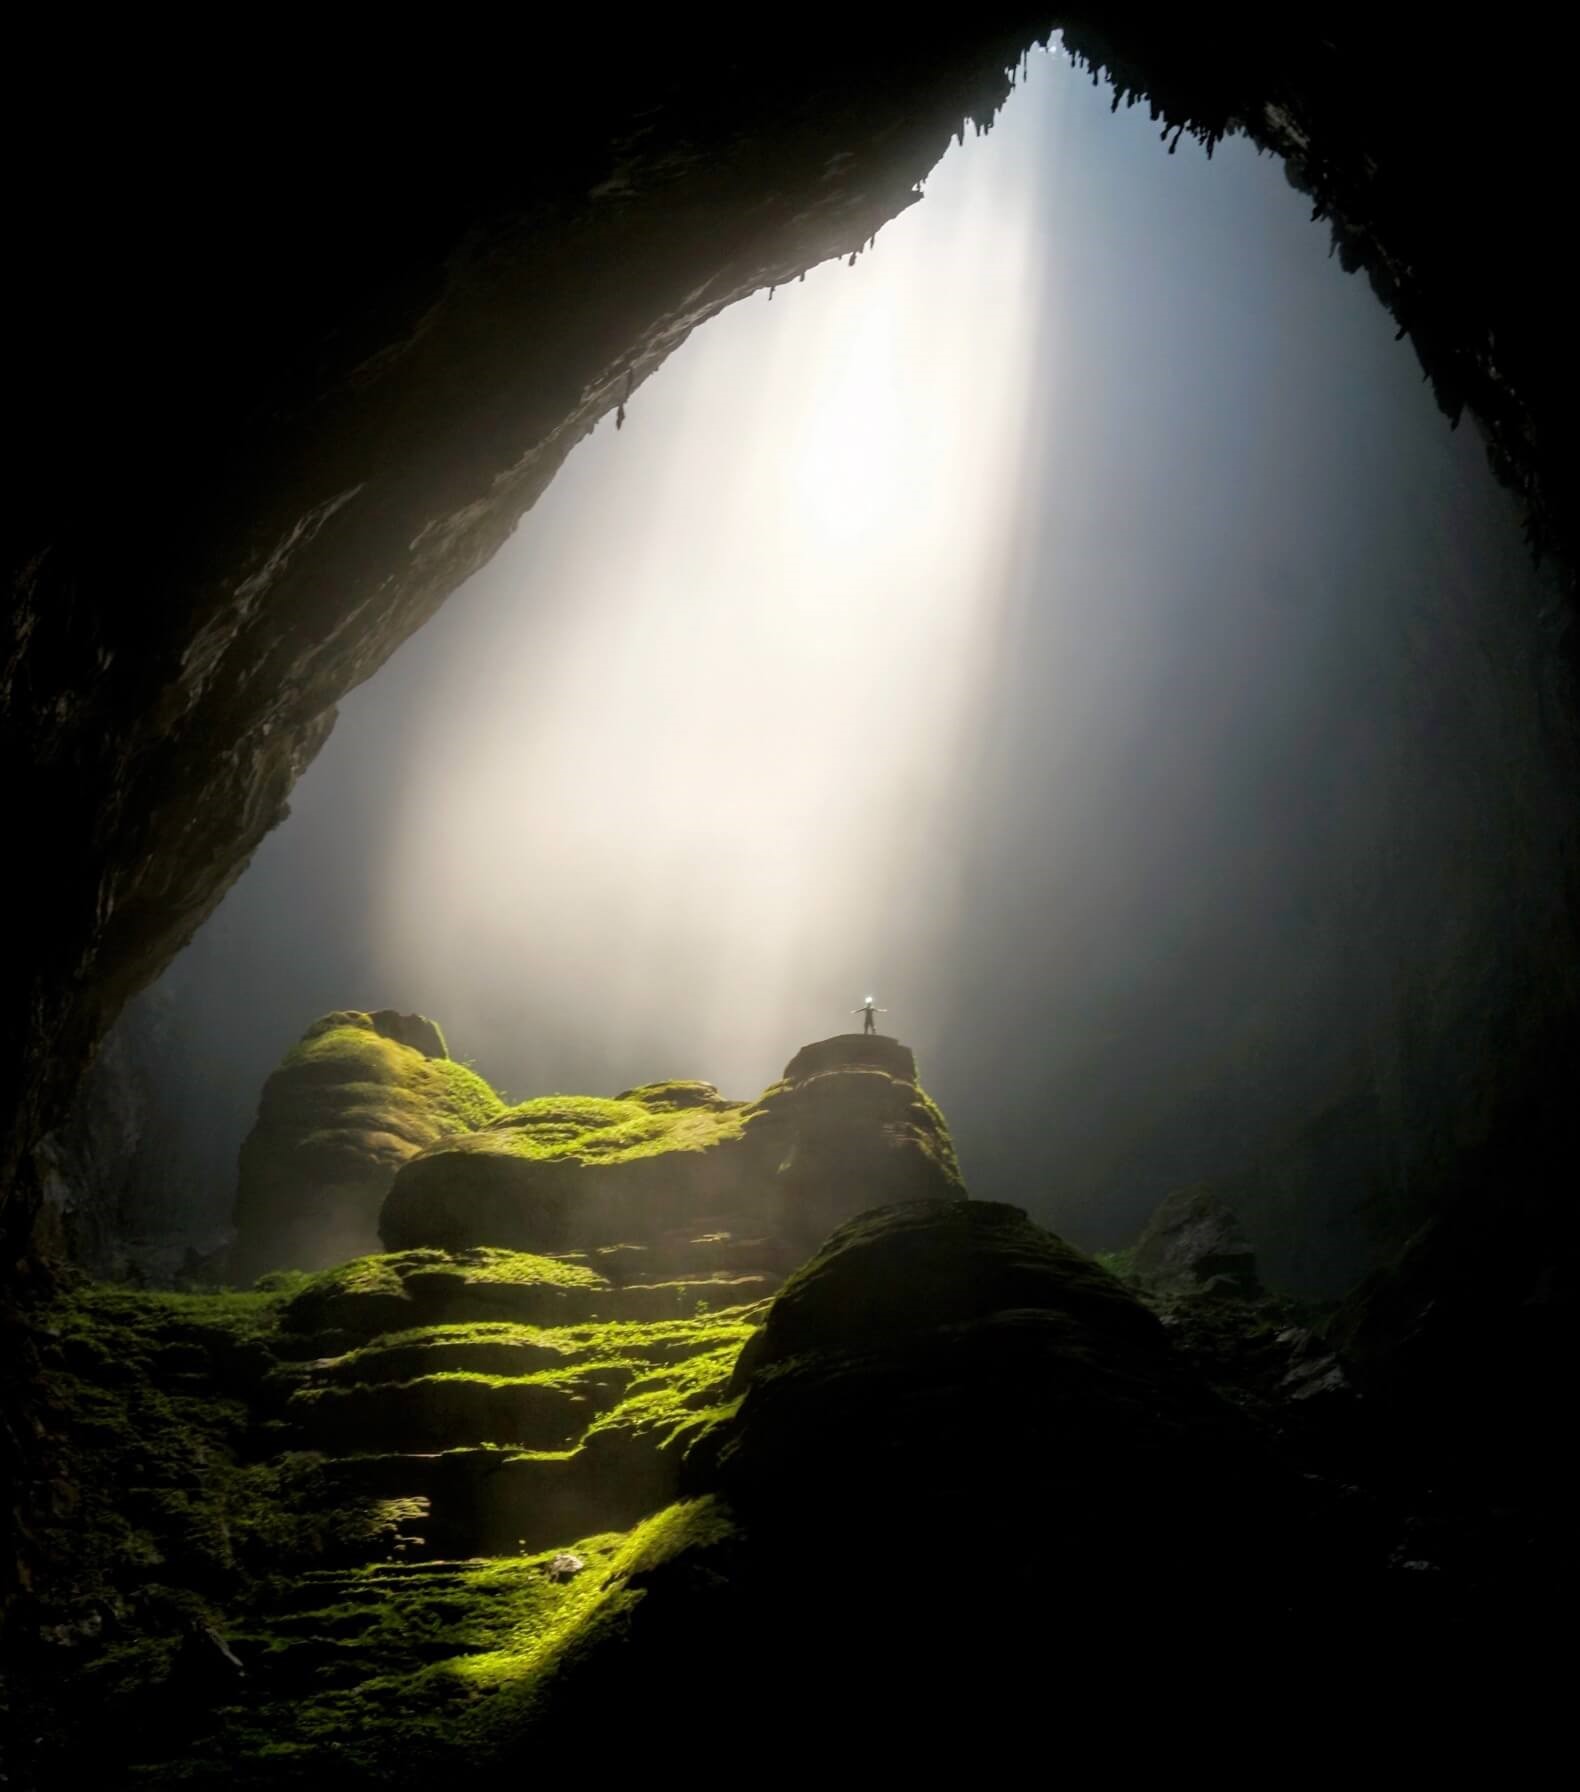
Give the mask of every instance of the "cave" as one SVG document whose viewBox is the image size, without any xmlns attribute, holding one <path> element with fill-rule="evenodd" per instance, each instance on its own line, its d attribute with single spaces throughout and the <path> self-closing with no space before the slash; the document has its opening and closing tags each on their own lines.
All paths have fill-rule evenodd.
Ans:
<svg viewBox="0 0 1580 1792">
<path fill-rule="evenodd" d="M 862 1760 L 939 1762 L 956 1749 L 1003 1778 L 1047 1732 L 1051 1696 L 1083 1708 L 1075 1758 L 1174 1759 L 1224 1722 L 1258 1754 L 1297 1725 L 1428 1752 L 1484 1723 L 1510 1761 L 1539 1746 L 1556 1697 L 1543 1633 L 1561 1599 L 1561 1350 L 1572 1280 L 1562 1223 L 1576 1033 L 1571 362 L 1557 203 L 1567 160 L 1550 26 L 1519 18 L 1487 46 L 1351 11 L 1165 21 L 1121 4 L 911 26 L 677 28 L 654 19 L 500 28 L 495 41 L 213 36 L 107 26 L 90 46 L 27 33 L 31 87 L 8 120 L 26 272 L 12 296 L 14 477 L 0 729 L 12 798 L 14 946 L 0 991 L 5 1463 L 14 1540 L 4 1562 L 8 1783 L 392 1784 L 586 1756 L 632 1771 L 684 1746 L 666 1727 L 746 1747 L 805 1725 Z M 609 1094 L 502 1101 L 423 1014 L 327 1007 L 273 1071 L 243 1157 L 240 1254 L 130 1286 L 115 1212 L 59 1198 L 111 1108 L 127 1013 L 208 921 L 279 826 L 346 700 L 505 547 L 580 441 L 640 423 L 647 384 L 722 312 L 866 255 L 969 133 L 991 133 L 1051 34 L 1107 103 L 1147 120 L 1159 158 L 1250 141 L 1300 193 L 1340 267 L 1389 315 L 1463 453 L 1485 457 L 1522 532 L 1530 604 L 1489 641 L 1439 589 L 1415 613 L 1416 687 L 1377 677 L 1374 636 L 1350 640 L 1356 705 L 1422 703 L 1446 802 L 1440 878 L 1347 891 L 1343 939 L 1399 1001 L 1249 1156 L 1241 1080 L 1197 1092 L 1061 1209 L 974 1184 L 965 1096 L 934 1104 L 905 1045 L 850 1030 L 798 1050 L 739 1101 L 675 1063 Z M 275 1221 L 306 1192 L 368 1217 L 316 1260 Z M 349 1106 L 375 1085 L 394 1155 L 344 1173 Z M 1412 822 L 1379 800 L 1380 866 Z M 1436 713 L 1446 661 L 1471 695 Z"/>
</svg>

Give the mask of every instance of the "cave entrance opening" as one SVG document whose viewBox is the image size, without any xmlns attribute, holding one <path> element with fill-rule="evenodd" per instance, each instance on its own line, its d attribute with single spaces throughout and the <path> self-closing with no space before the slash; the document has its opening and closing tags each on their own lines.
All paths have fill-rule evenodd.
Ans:
<svg viewBox="0 0 1580 1792">
<path fill-rule="evenodd" d="M 1521 656 L 1531 579 L 1508 511 L 1467 436 L 1449 437 L 1373 297 L 1337 267 L 1276 166 L 1237 142 L 1165 155 L 1152 128 L 1053 56 L 1040 58 L 990 134 L 965 140 L 854 266 L 830 265 L 714 318 L 578 450 L 511 544 L 381 674 L 347 700 L 334 739 L 298 787 L 293 816 L 129 1025 L 165 1026 L 177 1083 L 166 1116 L 191 1217 L 222 1228 L 239 1146 L 267 1069 L 314 1014 L 354 1003 L 436 1013 L 459 1051 L 516 1094 L 688 1074 L 751 1091 L 870 978 L 903 996 L 906 1031 L 957 1126 L 973 1186 L 1023 1201 L 1090 1244 L 1118 1243 L 1171 1184 L 1272 1160 L 1280 1199 L 1306 1200 L 1323 1164 L 1338 1194 L 1281 1266 L 1317 1286 L 1349 1279 L 1370 1245 L 1348 1210 L 1411 1169 L 1380 1158 L 1383 1134 L 1409 1127 L 1411 1005 L 1456 927 L 1492 937 L 1496 879 L 1459 878 L 1453 923 L 1418 925 L 1428 894 L 1473 850 L 1537 888 L 1543 851 L 1515 844 L 1511 804 L 1480 802 L 1489 740 L 1534 756 Z M 1451 625 L 1428 645 L 1419 623 L 1424 592 Z"/>
</svg>

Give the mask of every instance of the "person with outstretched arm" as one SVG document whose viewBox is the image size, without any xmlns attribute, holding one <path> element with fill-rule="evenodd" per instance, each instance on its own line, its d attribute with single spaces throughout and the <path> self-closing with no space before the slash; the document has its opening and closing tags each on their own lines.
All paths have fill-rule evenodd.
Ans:
<svg viewBox="0 0 1580 1792">
<path fill-rule="evenodd" d="M 870 995 L 865 998 L 861 1007 L 850 1012 L 854 1014 L 861 1013 L 864 1017 L 863 1035 L 877 1034 L 876 1015 L 889 1012 L 885 1009 L 876 1007 L 874 997 Z"/>
</svg>

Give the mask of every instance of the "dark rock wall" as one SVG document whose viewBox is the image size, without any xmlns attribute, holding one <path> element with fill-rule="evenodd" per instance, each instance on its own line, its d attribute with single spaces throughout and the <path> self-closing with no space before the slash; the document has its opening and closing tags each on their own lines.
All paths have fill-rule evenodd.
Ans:
<svg viewBox="0 0 1580 1792">
<path fill-rule="evenodd" d="M 1170 133 L 1188 130 L 1210 142 L 1236 127 L 1285 161 L 1292 184 L 1312 196 L 1314 216 L 1327 220 L 1345 267 L 1365 270 L 1380 299 L 1411 338 L 1447 418 L 1474 413 L 1487 437 L 1495 469 L 1522 498 L 1532 539 L 1574 567 L 1577 458 L 1574 410 L 1576 350 L 1556 228 L 1573 161 L 1565 120 L 1566 57 L 1546 14 L 1518 5 L 1499 16 L 1496 54 L 1453 33 L 1423 31 L 1412 13 L 1340 5 L 1233 16 L 1217 29 L 1199 12 L 1171 15 L 1135 6 L 1080 6 L 1064 9 L 1066 41 L 1110 78 L 1126 103 L 1147 102 Z"/>
<path fill-rule="evenodd" d="M 38 1141 L 30 1165 L 42 1200 L 36 1234 L 46 1250 L 108 1278 L 168 1277 L 178 1266 L 210 1217 L 204 1212 L 205 1191 L 172 1178 L 170 1145 L 176 1126 L 168 1095 L 179 1074 L 181 1044 L 164 1001 L 153 991 L 130 1005 L 110 1031 L 78 1090 L 64 1122 Z"/>
</svg>

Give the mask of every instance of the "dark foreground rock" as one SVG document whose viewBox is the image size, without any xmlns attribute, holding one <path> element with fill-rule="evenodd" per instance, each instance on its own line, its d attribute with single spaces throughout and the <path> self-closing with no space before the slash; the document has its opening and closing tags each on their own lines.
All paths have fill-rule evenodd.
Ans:
<svg viewBox="0 0 1580 1792">
<path fill-rule="evenodd" d="M 875 1523 L 930 1556 L 948 1535 L 968 1559 L 973 1536 L 1015 1536 L 1022 1566 L 1058 1561 L 1068 1599 L 1085 1577 L 1066 1551 L 1076 1537 L 1107 1603 L 1115 1593 L 1250 1595 L 1250 1583 L 1263 1569 L 1272 1513 L 1289 1522 L 1291 1489 L 1261 1440 L 1180 1361 L 1156 1317 L 1114 1277 L 1009 1206 L 963 1201 L 945 1206 L 903 1204 L 868 1212 L 840 1228 L 783 1289 L 737 1368 L 742 1404 L 698 1456 L 693 1491 L 722 1493 L 756 1535 L 793 1554 L 805 1543 L 821 1549 L 849 1527 Z"/>
<path fill-rule="evenodd" d="M 493 1785 L 528 1768 L 638 1772 L 677 1724 L 700 1725 L 722 1760 L 758 1760 L 767 1737 L 798 1736 L 793 1773 L 872 1766 L 936 1776 L 948 1764 L 1006 1784 L 1049 1749 L 1076 1778 L 1169 1764 L 1226 1723 L 1250 1772 L 1320 1723 L 1320 1741 L 1423 1747 L 1420 1713 L 1434 1699 L 1497 1714 L 1521 1772 L 1552 1690 L 1527 1592 L 1542 1578 L 1540 1546 L 1433 1490 L 1409 1489 L 1311 1318 L 1280 1302 L 1137 1294 L 1010 1207 L 960 1201 L 892 1204 L 843 1225 L 769 1304 L 729 1305 L 734 1279 L 622 1283 L 644 1260 L 425 1250 L 361 1260 L 275 1292 L 181 1296 L 84 1289 L 55 1304 L 48 1347 L 55 1413 L 89 1497 L 51 1522 L 72 1540 L 75 1568 L 16 1609 L 8 1632 L 20 1773 L 42 1784 L 396 1787 Z"/>
</svg>

